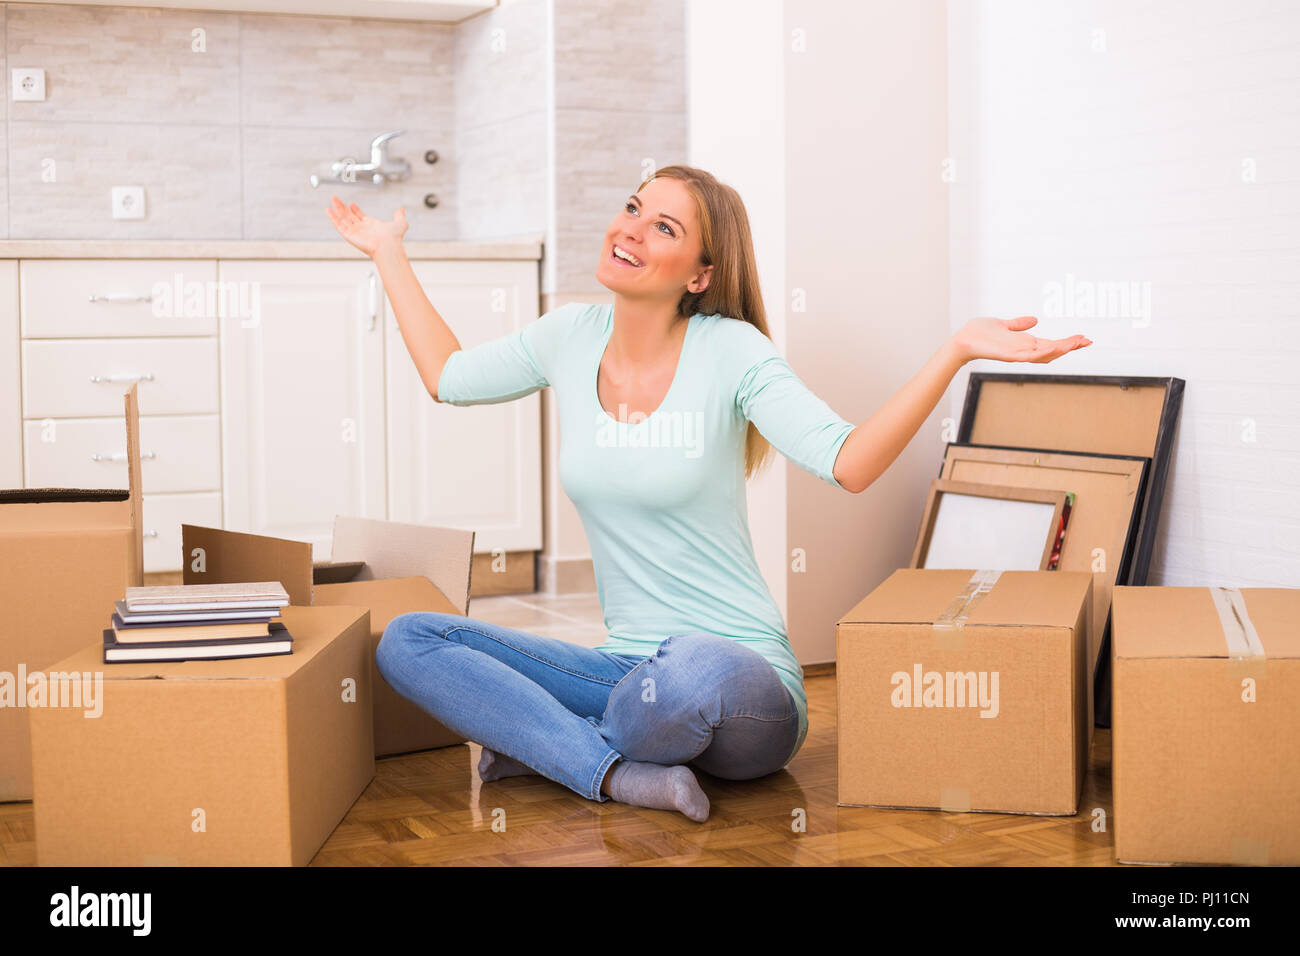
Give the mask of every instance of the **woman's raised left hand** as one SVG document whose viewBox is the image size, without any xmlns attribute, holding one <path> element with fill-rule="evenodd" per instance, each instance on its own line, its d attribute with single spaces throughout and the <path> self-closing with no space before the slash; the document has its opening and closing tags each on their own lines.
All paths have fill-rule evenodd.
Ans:
<svg viewBox="0 0 1300 956">
<path fill-rule="evenodd" d="M 1022 316 L 1008 320 L 986 317 L 972 319 L 952 336 L 951 343 L 964 362 L 979 359 L 991 359 L 1009 362 L 1025 362 L 1044 363 L 1049 362 L 1068 352 L 1090 345 L 1092 341 L 1082 334 L 1062 339 L 1044 339 L 1025 333 L 1039 322 L 1035 316 Z"/>
</svg>

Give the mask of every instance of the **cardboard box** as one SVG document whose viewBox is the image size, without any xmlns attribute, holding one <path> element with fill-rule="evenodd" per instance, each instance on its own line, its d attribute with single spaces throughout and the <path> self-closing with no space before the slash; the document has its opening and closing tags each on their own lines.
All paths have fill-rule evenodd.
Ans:
<svg viewBox="0 0 1300 956">
<path fill-rule="evenodd" d="M 1087 764 L 1089 735 L 1086 641 L 1090 622 L 1093 577 L 1089 572 L 914 569 L 899 569 L 837 622 L 838 801 L 840 805 L 1066 815 L 1075 813 Z"/>
<path fill-rule="evenodd" d="M 399 614 L 412 611 L 429 611 L 465 615 L 468 610 L 474 535 L 473 531 L 337 516 L 334 524 L 330 563 L 313 567 L 311 543 L 192 525 L 182 524 L 183 582 L 189 584 L 279 580 L 295 606 L 359 606 L 369 609 L 371 630 L 368 650 L 373 688 L 375 755 L 380 756 L 461 744 L 466 741 L 388 686 L 375 663 L 375 651 L 389 621 Z M 355 573 L 351 579 L 330 584 L 314 582 Z"/>
<path fill-rule="evenodd" d="M 0 618 L 0 801 L 29 800 L 32 796 L 32 780 L 27 676 L 41 670 L 98 637 L 110 619 L 115 601 L 124 597 L 126 587 L 143 585 L 143 552 L 137 387 L 134 382 L 124 394 L 129 488 L 122 490 L 63 489 L 18 489 L 0 492 L 0 568 L 4 569 L 5 608 Z"/>
<path fill-rule="evenodd" d="M 1113 595 L 1113 771 L 1115 852 L 1120 862 L 1219 864 L 1300 864 L 1300 630 L 1300 588 L 1119 587 Z"/>
<path fill-rule="evenodd" d="M 216 661 L 103 664 L 100 641 L 53 665 L 48 686 L 68 703 L 80 688 L 82 705 L 32 709 L 35 832 L 38 865 L 306 865 L 374 776 L 368 612 L 356 607 L 286 608 L 281 616 L 295 642 L 291 655 Z M 99 674 L 100 689 L 87 693 L 84 674 Z M 95 709 L 83 705 L 94 696 Z"/>
</svg>

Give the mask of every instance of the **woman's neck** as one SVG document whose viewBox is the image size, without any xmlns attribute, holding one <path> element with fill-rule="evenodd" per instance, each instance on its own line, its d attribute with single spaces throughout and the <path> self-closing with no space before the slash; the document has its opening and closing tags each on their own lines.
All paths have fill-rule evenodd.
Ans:
<svg viewBox="0 0 1300 956">
<path fill-rule="evenodd" d="M 620 369 L 653 367 L 679 352 L 689 320 L 678 314 L 676 301 L 671 302 L 631 300 L 620 296 L 616 300 L 613 313 L 613 329 L 606 354 Z"/>
</svg>

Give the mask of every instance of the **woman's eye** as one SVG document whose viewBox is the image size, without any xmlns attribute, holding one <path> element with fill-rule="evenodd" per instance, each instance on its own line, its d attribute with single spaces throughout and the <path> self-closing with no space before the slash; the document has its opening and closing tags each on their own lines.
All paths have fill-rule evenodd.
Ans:
<svg viewBox="0 0 1300 956">
<path fill-rule="evenodd" d="M 660 221 L 662 222 L 655 224 L 663 227 L 666 234 L 675 237 L 675 233 L 667 223 Z M 630 210 L 634 213 L 638 212 L 638 207 L 630 201 L 625 204 L 625 210 Z"/>
</svg>

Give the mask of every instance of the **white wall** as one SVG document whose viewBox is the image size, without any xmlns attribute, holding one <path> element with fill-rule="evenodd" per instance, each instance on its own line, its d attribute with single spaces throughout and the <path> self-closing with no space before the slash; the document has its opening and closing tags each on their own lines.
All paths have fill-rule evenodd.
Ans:
<svg viewBox="0 0 1300 956">
<path fill-rule="evenodd" d="M 916 374 L 949 335 L 947 192 L 939 174 L 947 138 L 946 6 L 943 0 L 862 0 L 858 2 L 787 0 L 785 7 L 786 54 L 787 291 L 805 294 L 806 310 L 789 316 L 787 358 L 806 383 L 846 420 L 861 424 Z M 942 401 L 890 468 L 861 495 L 849 495 L 789 464 L 789 547 L 806 553 L 807 572 L 790 574 L 789 624 L 792 643 L 803 663 L 835 660 L 835 621 L 910 558 L 928 489 L 942 461 Z"/>
<path fill-rule="evenodd" d="M 954 326 L 975 315 L 1038 314 L 1043 335 L 1056 337 L 1082 331 L 1096 343 L 1043 369 L 1052 372 L 1178 376 L 1188 383 L 1149 584 L 1300 585 L 1300 180 L 1300 4 L 1283 0 L 1088 2 L 1081 0 L 951 0 L 949 24 L 951 191 L 951 313 Z M 1049 283 L 1136 283 L 1130 309 L 1101 307 L 1073 318 L 1046 318 Z M 957 417 L 966 375 L 949 394 Z M 981 362 L 969 366 L 1031 371 L 1038 368 Z"/>
<path fill-rule="evenodd" d="M 769 330 L 779 352 L 786 349 L 785 283 L 785 132 L 782 0 L 706 0 L 687 4 L 687 163 L 707 170 L 739 191 L 749 217 Z M 749 522 L 757 561 L 782 614 L 787 613 L 785 471 L 781 461 L 768 466 L 747 484 Z"/>
<path fill-rule="evenodd" d="M 845 419 L 860 424 L 915 373 L 948 335 L 946 191 L 938 169 L 946 150 L 946 12 L 942 0 L 921 3 L 766 0 L 692 0 L 688 4 L 688 158 L 737 188 L 748 208 L 773 340 L 803 381 Z M 802 664 L 832 661 L 835 654 L 835 621 L 910 556 L 926 492 L 941 463 L 940 409 L 889 471 L 868 492 L 857 496 L 838 490 L 781 457 L 749 485 L 750 523 L 759 564 L 786 618 L 793 649 Z M 796 548 L 807 570 L 792 567 Z M 796 291 L 807 309 L 792 307 Z"/>
</svg>

